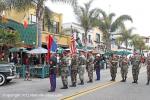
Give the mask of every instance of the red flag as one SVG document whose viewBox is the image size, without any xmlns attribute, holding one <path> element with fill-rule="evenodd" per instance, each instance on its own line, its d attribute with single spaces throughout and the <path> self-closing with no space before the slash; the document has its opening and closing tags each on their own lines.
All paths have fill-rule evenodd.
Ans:
<svg viewBox="0 0 150 100">
<path fill-rule="evenodd" d="M 28 26 L 28 21 L 26 20 L 24 20 L 24 28 L 27 28 Z"/>
<path fill-rule="evenodd" d="M 52 37 L 50 36 L 52 35 L 48 35 L 48 40 L 47 47 L 48 51 L 47 56 L 47 61 L 49 62 L 50 57 L 51 55 L 50 56 L 51 45 L 53 41 Z"/>
</svg>

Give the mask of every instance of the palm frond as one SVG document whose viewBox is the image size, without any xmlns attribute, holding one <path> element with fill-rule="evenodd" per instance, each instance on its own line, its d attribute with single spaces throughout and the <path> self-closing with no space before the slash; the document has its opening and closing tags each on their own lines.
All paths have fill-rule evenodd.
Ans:
<svg viewBox="0 0 150 100">
<path fill-rule="evenodd" d="M 115 18 L 115 13 L 110 13 L 108 17 L 110 21 L 111 20 L 112 22 L 113 18 L 114 16 Z"/>
<path fill-rule="evenodd" d="M 110 31 L 111 30 L 113 32 L 117 30 L 117 29 L 123 27 L 121 28 L 125 28 L 124 25 L 124 21 L 129 21 L 133 22 L 132 18 L 128 15 L 122 15 L 119 17 L 112 23 Z"/>
<path fill-rule="evenodd" d="M 106 12 L 104 10 L 100 9 L 99 8 L 99 12 L 103 17 L 104 18 L 108 17 L 107 16 Z"/>
<path fill-rule="evenodd" d="M 0 0 L 0 13 L 6 9 L 6 3 L 2 0 Z"/>
<path fill-rule="evenodd" d="M 77 0 L 50 0 L 53 2 L 59 2 L 71 4 L 73 6 L 75 6 L 77 4 Z"/>
<path fill-rule="evenodd" d="M 12 8 L 18 11 L 22 11 L 29 10 L 29 8 L 35 7 L 35 5 L 32 0 L 11 0 L 11 8 Z"/>
<path fill-rule="evenodd" d="M 81 6 L 77 4 L 77 5 L 73 7 L 74 9 L 75 14 L 78 20 L 78 21 L 83 28 L 85 33 L 85 37 L 87 37 L 87 34 L 88 30 L 89 30 L 94 26 L 97 24 L 96 21 L 99 15 L 99 10 L 97 8 L 91 9 L 91 5 L 93 1 L 93 0 L 90 1 L 84 4 L 84 6 Z"/>
</svg>

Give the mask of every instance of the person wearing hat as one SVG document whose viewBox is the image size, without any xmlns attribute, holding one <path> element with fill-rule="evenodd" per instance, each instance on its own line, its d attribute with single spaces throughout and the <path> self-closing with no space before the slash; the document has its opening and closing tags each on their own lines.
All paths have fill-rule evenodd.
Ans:
<svg viewBox="0 0 150 100">
<path fill-rule="evenodd" d="M 79 82 L 79 85 L 83 85 L 84 83 L 84 75 L 86 64 L 86 57 L 84 56 L 84 52 L 82 51 L 80 51 L 79 64 L 78 68 L 79 78 L 81 82 L 80 84 Z"/>
<path fill-rule="evenodd" d="M 121 74 L 122 78 L 121 82 L 125 82 L 127 78 L 128 68 L 128 63 L 129 65 L 127 56 L 124 55 L 122 58 L 122 61 L 120 65 L 121 69 Z"/>
<path fill-rule="evenodd" d="M 140 62 L 141 64 L 140 59 L 140 58 L 139 54 L 135 53 L 133 57 L 132 68 L 133 82 L 131 83 L 138 83 L 137 80 L 138 82 L 138 78 L 140 67 Z"/>
<path fill-rule="evenodd" d="M 115 81 L 117 70 L 118 61 L 115 55 L 116 54 L 112 54 L 112 57 L 110 59 L 110 69 L 111 77 L 112 77 L 111 81 Z"/>
<path fill-rule="evenodd" d="M 100 74 L 101 62 L 100 64 L 101 60 L 100 62 L 101 58 L 100 60 L 100 54 L 97 54 L 95 59 L 94 62 L 94 70 L 96 70 L 96 74 L 97 78 L 96 80 L 100 80 Z"/>
<path fill-rule="evenodd" d="M 64 86 L 60 89 L 68 89 L 68 72 L 67 61 L 66 52 L 62 52 L 64 53 L 61 55 L 60 61 L 61 73 L 61 77 L 63 85 Z"/>
<path fill-rule="evenodd" d="M 50 77 L 50 82 L 51 88 L 50 86 L 51 89 L 47 92 L 55 92 L 56 86 L 56 69 L 57 59 L 55 55 L 53 54 L 52 54 L 49 62 L 50 66 L 49 69 L 50 75 L 49 79 Z"/>
<path fill-rule="evenodd" d="M 89 54 L 87 60 L 87 70 L 89 79 L 88 83 L 92 83 L 93 82 L 93 78 L 94 64 L 94 58 L 92 52 L 89 52 Z"/>
<path fill-rule="evenodd" d="M 77 79 L 77 74 L 78 64 L 79 62 L 77 54 L 73 54 L 71 62 L 71 80 L 72 84 L 71 87 L 76 87 Z"/>
</svg>

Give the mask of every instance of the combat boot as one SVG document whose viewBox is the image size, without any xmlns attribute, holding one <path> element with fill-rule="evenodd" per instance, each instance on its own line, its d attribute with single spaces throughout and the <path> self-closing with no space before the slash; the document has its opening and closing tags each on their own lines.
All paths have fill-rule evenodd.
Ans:
<svg viewBox="0 0 150 100">
<path fill-rule="evenodd" d="M 74 81 L 73 86 L 74 87 L 76 87 L 76 83 Z"/>
<path fill-rule="evenodd" d="M 127 77 L 125 77 L 124 82 L 126 82 Z"/>
<path fill-rule="evenodd" d="M 119 82 L 124 82 L 124 79 L 123 79 Z"/>
<path fill-rule="evenodd" d="M 137 79 L 135 83 L 138 84 L 138 83 Z"/>
<path fill-rule="evenodd" d="M 76 83 L 74 83 L 69 87 L 76 87 Z"/>
<path fill-rule="evenodd" d="M 137 80 L 135 80 L 135 83 L 138 84 Z"/>
<path fill-rule="evenodd" d="M 92 83 L 93 82 L 91 78 L 87 83 Z"/>
<path fill-rule="evenodd" d="M 80 84 L 79 82 L 79 85 L 84 85 L 84 81 L 82 79 Z"/>
<path fill-rule="evenodd" d="M 65 86 L 60 89 L 68 89 L 68 86 L 66 84 Z"/>
<path fill-rule="evenodd" d="M 135 80 L 131 83 L 136 83 Z"/>
<path fill-rule="evenodd" d="M 115 81 L 115 78 L 113 78 L 112 81 Z"/>
<path fill-rule="evenodd" d="M 149 81 L 150 81 L 149 79 L 146 84 L 147 85 L 149 85 Z"/>
</svg>

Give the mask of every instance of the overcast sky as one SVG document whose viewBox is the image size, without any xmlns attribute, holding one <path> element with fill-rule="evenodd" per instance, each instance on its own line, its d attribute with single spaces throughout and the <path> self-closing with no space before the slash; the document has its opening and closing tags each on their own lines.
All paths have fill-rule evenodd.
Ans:
<svg viewBox="0 0 150 100">
<path fill-rule="evenodd" d="M 150 36 L 150 5 L 150 1 L 148 0 L 94 0 L 93 5 L 92 3 L 92 8 L 97 7 L 101 8 L 102 9 L 107 12 L 107 13 L 112 12 L 116 13 L 116 16 L 123 15 L 121 14 L 126 14 L 130 15 L 133 19 L 134 22 L 132 23 L 127 23 L 127 27 L 134 27 L 137 29 L 133 32 L 138 34 L 146 36 Z M 57 4 L 55 3 L 52 4 L 52 3 L 48 1 L 46 4 L 46 5 L 50 7 L 50 9 L 54 11 L 55 12 L 62 13 L 63 15 L 63 23 L 73 22 L 77 22 L 75 16 L 73 12 L 73 10 L 70 5 L 58 3 Z M 83 3 L 88 2 L 88 0 L 78 0 L 79 2 L 79 4 L 83 5 Z"/>
</svg>

